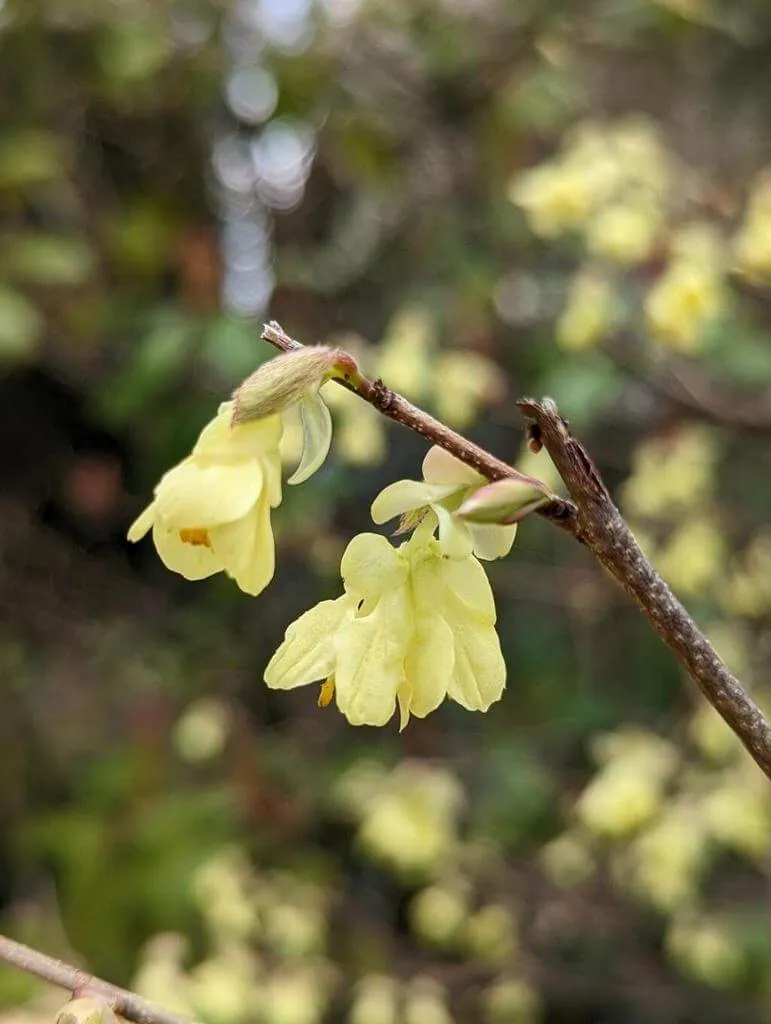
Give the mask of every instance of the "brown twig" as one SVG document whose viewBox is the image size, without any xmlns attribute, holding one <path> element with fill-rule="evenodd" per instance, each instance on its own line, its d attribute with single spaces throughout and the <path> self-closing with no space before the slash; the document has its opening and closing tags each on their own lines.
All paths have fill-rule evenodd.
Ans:
<svg viewBox="0 0 771 1024">
<path fill-rule="evenodd" d="M 0 961 L 16 967 L 45 981 L 78 994 L 89 993 L 103 998 L 119 1016 L 139 1024 L 192 1024 L 189 1019 L 158 1007 L 135 994 L 97 978 L 62 961 L 51 957 L 0 934 Z"/>
<path fill-rule="evenodd" d="M 355 381 L 335 378 L 335 382 L 354 392 L 387 417 L 405 426 L 448 451 L 491 481 L 506 478 L 530 480 L 526 476 L 453 430 L 390 389 L 380 380 L 372 381 L 358 373 Z M 556 497 L 538 508 L 537 513 L 573 535 L 576 508 L 571 501 Z M 264 325 L 262 338 L 284 352 L 297 351 L 305 347 L 286 333 L 276 321 Z"/>
<path fill-rule="evenodd" d="M 518 403 L 524 414 L 537 425 L 541 441 L 551 457 L 577 506 L 577 535 L 641 608 L 657 632 L 698 685 L 704 695 L 739 738 L 766 775 L 771 779 L 771 728 L 757 705 L 729 670 L 662 578 L 644 556 L 629 528 L 611 499 L 606 488 L 585 449 L 571 434 L 552 400 L 524 399 Z"/>
<path fill-rule="evenodd" d="M 531 445 L 544 446 L 555 464 L 573 501 L 555 500 L 536 512 L 561 527 L 585 545 L 634 600 L 709 701 L 736 734 L 765 774 L 771 779 L 771 729 L 760 709 L 730 671 L 655 569 L 644 556 L 584 447 L 571 435 L 553 400 L 523 399 L 518 405 L 531 424 L 529 431 Z M 519 476 L 518 472 L 410 403 L 378 381 L 360 377 L 350 383 L 339 381 L 387 416 L 441 446 L 491 480 Z M 284 352 L 303 348 L 274 322 L 265 325 L 262 337 Z"/>
</svg>

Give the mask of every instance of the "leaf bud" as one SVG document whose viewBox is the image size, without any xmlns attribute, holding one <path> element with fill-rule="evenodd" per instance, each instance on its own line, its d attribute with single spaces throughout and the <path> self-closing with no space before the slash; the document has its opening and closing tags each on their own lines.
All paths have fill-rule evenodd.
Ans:
<svg viewBox="0 0 771 1024">
<path fill-rule="evenodd" d="M 472 523 L 509 525 L 520 522 L 525 516 L 547 502 L 552 496 L 546 485 L 536 479 L 524 476 L 520 478 L 508 477 L 485 485 L 469 495 L 457 510 L 456 515 Z"/>
</svg>

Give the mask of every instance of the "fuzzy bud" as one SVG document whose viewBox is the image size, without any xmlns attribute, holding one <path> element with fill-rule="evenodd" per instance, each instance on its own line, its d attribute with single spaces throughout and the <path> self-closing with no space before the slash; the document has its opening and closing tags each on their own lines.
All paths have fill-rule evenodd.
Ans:
<svg viewBox="0 0 771 1024">
<path fill-rule="evenodd" d="M 263 364 L 233 392 L 234 406 L 232 421 L 233 425 L 260 419 L 281 411 L 302 398 L 308 391 L 317 391 L 321 384 L 334 377 L 345 379 L 354 377 L 358 371 L 357 365 L 351 356 L 341 350 L 324 346 L 308 346 L 297 350 L 283 353 Z"/>
<path fill-rule="evenodd" d="M 473 492 L 460 506 L 456 514 L 461 518 L 473 523 L 510 525 L 519 522 L 528 514 L 552 498 L 551 493 L 545 484 L 533 478 L 523 476 L 522 478 L 505 478 L 486 485 Z"/>
<path fill-rule="evenodd" d="M 55 1024 L 118 1024 L 118 1018 L 106 1000 L 96 995 L 88 995 L 71 999 L 57 1014 Z"/>
</svg>

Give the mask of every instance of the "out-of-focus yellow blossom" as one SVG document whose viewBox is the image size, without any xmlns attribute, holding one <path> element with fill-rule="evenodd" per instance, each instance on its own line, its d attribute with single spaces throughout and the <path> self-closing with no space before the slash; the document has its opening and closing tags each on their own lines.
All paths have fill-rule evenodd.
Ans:
<svg viewBox="0 0 771 1024">
<path fill-rule="evenodd" d="M 235 426 L 231 425 L 233 403 L 223 403 L 215 417 L 202 431 L 190 455 L 164 475 L 155 489 L 154 500 L 131 526 L 127 536 L 130 541 L 138 541 L 151 529 L 158 554 L 167 567 L 191 580 L 202 579 L 221 571 L 227 572 L 246 593 L 257 595 L 273 577 L 275 556 L 269 511 L 281 502 L 280 455 L 281 418 L 277 416 Z"/>
<path fill-rule="evenodd" d="M 771 801 L 766 780 L 761 778 L 759 785 L 745 773 L 737 772 L 728 776 L 714 789 L 702 798 L 701 810 L 705 824 L 712 836 L 722 845 L 761 863 L 765 863 L 771 850 Z"/>
<path fill-rule="evenodd" d="M 252 936 L 257 930 L 259 922 L 255 900 L 255 881 L 251 873 L 245 854 L 238 848 L 226 848 L 199 866 L 193 876 L 192 891 L 195 900 L 200 909 L 208 928 L 218 942 L 230 942 Z"/>
<path fill-rule="evenodd" d="M 429 977 L 415 977 L 406 987 L 403 1011 L 403 1018 L 404 1024 L 453 1024 L 453 1018 L 447 1003 L 447 995 L 445 989 L 440 983 Z"/>
<path fill-rule="evenodd" d="M 637 838 L 623 856 L 622 872 L 631 890 L 663 912 L 671 912 L 692 901 L 698 893 L 698 884 L 707 853 L 707 836 L 699 816 L 692 807 L 676 804 L 667 808 L 661 816 Z"/>
<path fill-rule="evenodd" d="M 733 253 L 736 269 L 750 280 L 762 283 L 767 281 L 771 275 L 771 169 L 766 169 L 757 176 L 750 193 L 743 222 L 732 243 Z"/>
<path fill-rule="evenodd" d="M 139 995 L 168 1009 L 192 1017 L 193 1011 L 189 991 L 189 980 L 182 965 L 188 953 L 188 942 L 183 936 L 175 933 L 162 933 L 155 936 L 145 944 L 141 952 L 138 967 L 132 982 L 132 988 Z"/>
<path fill-rule="evenodd" d="M 705 702 L 698 708 L 690 722 L 689 730 L 692 740 L 702 755 L 717 763 L 723 763 L 734 759 L 743 748 L 735 734 L 714 708 Z"/>
<path fill-rule="evenodd" d="M 587 880 L 594 872 L 596 864 L 591 849 L 586 837 L 579 832 L 567 831 L 542 847 L 539 856 L 539 860 L 547 874 L 555 884 L 564 889 L 572 888 Z"/>
<path fill-rule="evenodd" d="M 455 945 L 463 927 L 469 916 L 468 887 L 461 879 L 450 882 L 439 882 L 421 890 L 414 898 L 410 906 L 410 919 L 413 930 L 423 940 L 440 948 L 450 948 Z"/>
<path fill-rule="evenodd" d="M 541 1020 L 542 1008 L 541 998 L 535 989 L 522 979 L 501 976 L 482 993 L 482 1006 L 483 1020 L 488 1024 L 537 1024 Z"/>
<path fill-rule="evenodd" d="M 280 969 L 269 976 L 261 992 L 261 1003 L 258 1018 L 266 1024 L 320 1024 L 324 1016 L 330 995 L 331 979 L 324 970 L 316 969 L 313 963 L 309 965 L 292 969 Z"/>
<path fill-rule="evenodd" d="M 395 979 L 382 975 L 366 975 L 357 983 L 346 1024 L 398 1024 L 399 1016 L 399 987 Z"/>
<path fill-rule="evenodd" d="M 567 231 L 581 228 L 599 205 L 610 197 L 618 177 L 616 165 L 604 153 L 586 157 L 582 154 L 572 159 L 568 158 L 539 166 L 518 176 L 509 187 L 508 196 L 511 201 L 522 208 L 534 232 L 546 238 L 553 238 Z"/>
<path fill-rule="evenodd" d="M 500 401 L 505 393 L 505 378 L 497 364 L 480 353 L 469 350 L 454 350 L 442 354 L 435 360 L 433 368 L 434 404 L 438 416 L 448 424 L 458 429 L 465 429 L 474 421 L 483 405 L 490 405 Z"/>
<path fill-rule="evenodd" d="M 711 522 L 703 518 L 692 518 L 677 529 L 657 559 L 657 568 L 674 588 L 685 595 L 701 596 L 720 576 L 725 561 L 725 541 L 717 527 Z"/>
<path fill-rule="evenodd" d="M 376 497 L 371 507 L 373 522 L 382 524 L 398 516 L 419 522 L 423 528 L 432 532 L 438 528 L 439 544 L 442 552 L 452 558 L 462 558 L 472 553 L 483 560 L 491 560 L 505 556 L 510 550 L 516 534 L 516 525 L 505 526 L 494 524 L 467 522 L 452 515 L 468 497 L 488 482 L 483 476 L 438 446 L 433 446 L 425 456 L 422 467 L 423 481 L 401 480 L 389 485 Z"/>
<path fill-rule="evenodd" d="M 466 930 L 466 941 L 469 951 L 475 958 L 489 962 L 501 962 L 511 957 L 517 945 L 517 931 L 514 919 L 509 909 L 504 905 L 491 903 L 477 911 L 468 922 Z"/>
<path fill-rule="evenodd" d="M 611 152 L 624 172 L 624 187 L 648 190 L 658 197 L 665 195 L 670 186 L 672 175 L 671 158 L 662 141 L 661 135 L 654 122 L 644 116 L 634 115 L 615 122 L 608 128 L 608 141 Z"/>
<path fill-rule="evenodd" d="M 270 688 L 288 689 L 325 679 L 333 685 L 337 706 L 352 725 L 383 725 L 392 717 L 398 701 L 402 729 L 411 715 L 424 718 L 448 696 L 469 710 L 485 710 L 502 695 L 505 682 L 505 667 L 495 626 L 496 615 L 492 592 L 480 563 L 471 555 L 459 559 L 445 558 L 430 523 L 419 527 L 408 542 L 395 549 L 381 536 L 365 533 L 354 538 L 346 550 L 340 567 L 346 593 L 335 601 L 324 601 L 300 617 L 287 631 L 284 641 L 266 668 L 265 681 Z"/>
<path fill-rule="evenodd" d="M 184 713 L 175 725 L 173 733 L 173 742 L 180 756 L 185 760 L 192 763 L 203 762 L 219 755 L 223 750 L 227 740 L 230 723 L 230 713 L 226 704 L 213 696 L 195 701 Z"/>
<path fill-rule="evenodd" d="M 732 613 L 747 618 L 753 618 L 765 615 L 771 608 L 771 533 L 763 529 L 750 541 L 721 590 L 720 598 L 722 606 Z"/>
<path fill-rule="evenodd" d="M 549 238 L 583 227 L 602 214 L 606 206 L 634 205 L 630 196 L 643 207 L 649 202 L 655 214 L 658 203 L 666 194 L 671 176 L 668 157 L 653 125 L 639 117 L 608 124 L 588 121 L 580 123 L 569 137 L 561 153 L 552 160 L 517 176 L 509 187 L 509 199 L 523 209 L 533 230 L 539 235 Z M 636 217 L 634 223 L 628 220 L 629 235 L 624 239 L 612 218 L 600 232 L 617 255 L 611 257 L 632 261 L 631 254 L 643 252 L 643 235 L 649 233 L 651 227 Z"/>
<path fill-rule="evenodd" d="M 617 838 L 636 832 L 651 820 L 660 807 L 663 799 L 665 785 L 677 763 L 677 755 L 671 745 L 652 735 L 631 730 L 621 730 L 598 737 L 593 744 L 596 758 L 603 766 L 590 782 L 579 798 L 575 808 L 579 819 L 591 832 L 611 838 Z"/>
<path fill-rule="evenodd" d="M 718 453 L 714 433 L 707 428 L 694 424 L 681 428 L 674 437 L 658 438 L 638 445 L 632 460 L 632 474 L 624 485 L 622 496 L 625 509 L 632 514 L 649 517 L 670 515 L 692 506 L 704 504 L 711 496 L 715 481 L 715 469 Z"/>
<path fill-rule="evenodd" d="M 370 802 L 379 791 L 385 776 L 385 771 L 381 763 L 373 760 L 359 759 L 345 771 L 336 782 L 332 790 L 332 800 L 338 810 L 355 819 L 361 819 Z"/>
<path fill-rule="evenodd" d="M 651 199 L 641 198 L 616 202 L 599 211 L 589 222 L 586 229 L 587 248 L 592 255 L 610 260 L 625 266 L 632 266 L 649 259 L 654 249 L 662 227 L 661 213 Z"/>
<path fill-rule="evenodd" d="M 327 922 L 323 907 L 318 901 L 314 904 L 308 901 L 302 905 L 286 901 L 267 906 L 262 913 L 263 932 L 266 943 L 280 955 L 288 957 L 305 957 L 323 952 L 326 942 Z"/>
<path fill-rule="evenodd" d="M 428 310 L 418 307 L 407 307 L 397 312 L 391 320 L 380 347 L 376 375 L 384 379 L 391 388 L 416 401 L 422 400 L 431 390 L 433 369 L 432 364 L 432 354 L 436 344 L 434 319 Z"/>
<path fill-rule="evenodd" d="M 454 861 L 457 850 L 457 823 L 463 800 L 463 792 L 455 775 L 443 769 L 407 760 L 390 774 L 365 811 L 356 840 L 372 858 L 390 867 L 399 875 L 407 878 L 435 876 Z"/>
<path fill-rule="evenodd" d="M 687 916 L 673 922 L 666 936 L 666 948 L 671 959 L 683 972 L 696 980 L 714 987 L 730 989 L 735 987 L 742 981 L 745 971 L 745 956 L 736 936 L 731 934 L 729 925 L 717 919 L 700 919 Z"/>
<path fill-rule="evenodd" d="M 255 956 L 247 947 L 232 944 L 216 956 L 206 960 L 196 966 L 189 974 L 189 993 L 194 1012 L 209 1024 L 245 1024 L 252 1020 L 261 1000 Z"/>
<path fill-rule="evenodd" d="M 606 277 L 591 269 L 579 273 L 572 279 L 565 306 L 556 325 L 556 338 L 561 347 L 573 351 L 582 351 L 596 347 L 613 329 L 618 322 L 620 313 L 617 296 L 611 284 Z"/>
<path fill-rule="evenodd" d="M 384 418 L 374 409 L 360 398 L 341 387 L 332 385 L 325 394 L 326 401 L 335 414 L 336 424 L 335 440 L 336 452 L 347 462 L 354 466 L 379 464 L 385 459 L 387 447 Z"/>
<path fill-rule="evenodd" d="M 591 742 L 592 755 L 598 764 L 607 765 L 614 763 L 633 763 L 639 765 L 645 770 L 652 770 L 668 777 L 672 774 L 678 763 L 678 751 L 674 745 L 660 736 L 646 730 L 633 727 L 628 727 L 596 735 Z"/>
<path fill-rule="evenodd" d="M 525 444 L 521 448 L 515 463 L 520 472 L 528 476 L 532 476 L 538 479 L 551 491 L 556 491 L 564 487 L 559 472 L 544 447 L 538 452 L 534 452 Z"/>
<path fill-rule="evenodd" d="M 621 837 L 636 831 L 647 823 L 659 809 L 662 797 L 662 786 L 658 780 L 638 773 L 632 765 L 617 765 L 613 764 L 597 774 L 582 794 L 576 806 L 576 812 L 584 825 L 597 834 L 613 838 Z"/>
<path fill-rule="evenodd" d="M 654 338 L 662 344 L 686 352 L 694 352 L 700 347 L 706 328 L 723 314 L 727 306 L 728 295 L 719 239 L 709 225 L 694 224 L 685 228 L 672 241 L 672 258 L 667 268 L 648 292 L 644 305 L 648 326 Z"/>
</svg>

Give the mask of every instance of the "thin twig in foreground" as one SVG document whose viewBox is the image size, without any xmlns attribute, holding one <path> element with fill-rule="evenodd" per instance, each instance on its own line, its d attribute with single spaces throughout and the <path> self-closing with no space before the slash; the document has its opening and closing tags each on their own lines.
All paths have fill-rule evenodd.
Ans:
<svg viewBox="0 0 771 1024">
<path fill-rule="evenodd" d="M 638 605 L 659 634 L 767 776 L 771 779 L 771 728 L 760 709 L 736 679 L 658 573 L 643 554 L 609 494 L 586 450 L 570 433 L 553 400 L 523 399 L 518 405 L 538 430 L 530 439 L 546 448 L 569 491 L 572 501 L 556 500 L 536 511 L 584 544 Z M 387 416 L 441 446 L 491 480 L 518 476 L 517 471 L 450 429 L 379 382 L 361 378 L 353 384 L 342 383 Z M 262 337 L 284 352 L 304 347 L 285 333 L 276 321 L 264 326 Z"/>
<path fill-rule="evenodd" d="M 158 1007 L 135 994 L 97 978 L 62 961 L 51 957 L 0 934 L 0 961 L 16 967 L 45 981 L 75 993 L 83 994 L 87 992 L 102 997 L 118 1015 L 137 1024 L 192 1024 L 189 1019 Z"/>
<path fill-rule="evenodd" d="M 641 608 L 657 632 L 698 685 L 704 695 L 739 738 L 766 775 L 771 779 L 771 728 L 760 709 L 729 670 L 666 583 L 645 557 L 626 523 L 617 509 L 586 450 L 570 433 L 552 400 L 523 399 L 519 404 L 524 414 L 538 426 L 540 440 L 550 455 L 577 506 L 577 535 Z"/>
</svg>

